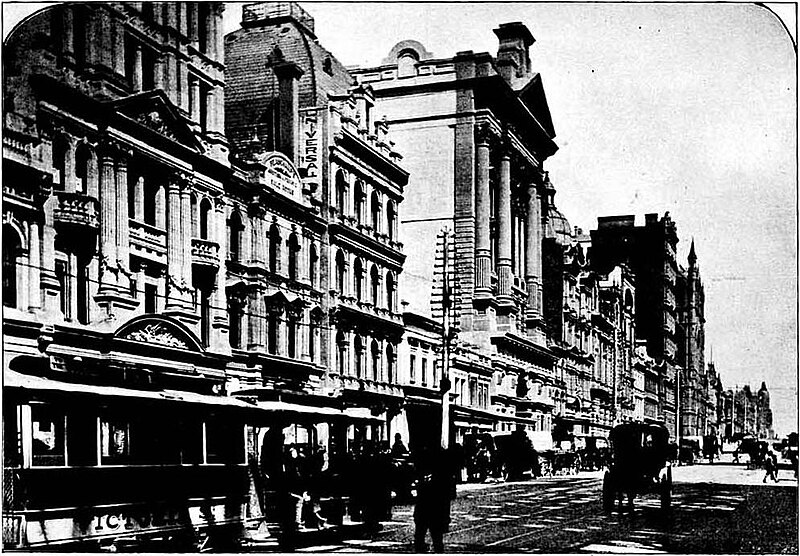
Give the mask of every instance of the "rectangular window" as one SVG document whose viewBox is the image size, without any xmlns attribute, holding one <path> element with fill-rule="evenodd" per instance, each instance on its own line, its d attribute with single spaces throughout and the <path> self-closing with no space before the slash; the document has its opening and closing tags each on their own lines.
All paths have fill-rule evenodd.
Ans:
<svg viewBox="0 0 800 556">
<path fill-rule="evenodd" d="M 89 289 L 88 268 L 86 263 L 79 263 L 77 267 L 76 283 L 77 297 L 77 319 L 80 324 L 87 324 L 89 321 L 89 302 L 90 298 Z"/>
<path fill-rule="evenodd" d="M 101 463 L 110 465 L 128 463 L 130 459 L 130 423 L 126 420 L 119 418 L 103 418 L 101 421 Z"/>
<path fill-rule="evenodd" d="M 70 305 L 69 300 L 69 265 L 67 260 L 59 259 L 55 261 L 55 272 L 59 287 L 59 309 L 66 319 L 70 319 L 69 309 Z"/>
<path fill-rule="evenodd" d="M 153 313 L 157 312 L 157 284 L 146 283 L 144 287 L 144 307 L 146 313 Z"/>
<path fill-rule="evenodd" d="M 410 355 L 409 374 L 410 383 L 414 383 L 416 380 L 416 357 L 415 353 Z"/>
<path fill-rule="evenodd" d="M 234 464 L 243 463 L 245 459 L 244 450 L 244 429 L 242 424 L 221 421 L 220 417 L 215 419 L 206 421 L 206 462 L 211 463 Z"/>
<path fill-rule="evenodd" d="M 209 85 L 201 81 L 199 89 L 199 99 L 197 99 L 199 103 L 199 122 L 202 132 L 207 132 L 209 127 L 208 125 L 210 112 L 209 111 L 209 103 L 211 88 Z"/>
<path fill-rule="evenodd" d="M 64 412 L 45 404 L 36 404 L 31 406 L 32 434 L 32 465 L 37 466 L 66 466 L 66 451 L 65 440 L 66 418 Z"/>
<path fill-rule="evenodd" d="M 156 53 L 150 48 L 142 47 L 142 87 L 145 91 L 155 89 L 155 74 L 157 69 L 156 60 Z"/>
<path fill-rule="evenodd" d="M 425 358 L 422 359 L 421 378 L 421 384 L 424 386 L 428 385 L 427 384 L 427 374 L 428 360 Z"/>
</svg>

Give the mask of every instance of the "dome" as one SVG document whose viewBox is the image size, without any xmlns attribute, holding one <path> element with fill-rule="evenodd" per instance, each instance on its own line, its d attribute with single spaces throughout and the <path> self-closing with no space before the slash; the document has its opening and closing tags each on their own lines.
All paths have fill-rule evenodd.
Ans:
<svg viewBox="0 0 800 556">
<path fill-rule="evenodd" d="M 554 205 L 550 205 L 547 215 L 546 238 L 555 239 L 559 245 L 568 245 L 572 239 L 572 229 L 568 220 Z"/>
</svg>

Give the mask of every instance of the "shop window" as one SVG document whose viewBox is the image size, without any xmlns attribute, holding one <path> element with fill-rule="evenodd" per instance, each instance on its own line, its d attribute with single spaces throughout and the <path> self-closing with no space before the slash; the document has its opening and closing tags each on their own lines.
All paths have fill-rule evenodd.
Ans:
<svg viewBox="0 0 800 556">
<path fill-rule="evenodd" d="M 219 417 L 206 420 L 206 462 L 212 464 L 235 464 L 244 463 L 245 459 L 244 442 L 244 429 L 242 424 L 225 421 Z"/>
<path fill-rule="evenodd" d="M 66 466 L 65 431 L 65 413 L 51 406 L 43 404 L 36 404 L 31 406 L 32 434 L 32 465 L 37 466 Z"/>
<path fill-rule="evenodd" d="M 119 418 L 112 418 L 104 417 L 101 421 L 100 437 L 101 439 L 101 464 L 110 465 L 129 463 L 131 454 L 130 449 L 130 423 L 126 420 Z"/>
</svg>

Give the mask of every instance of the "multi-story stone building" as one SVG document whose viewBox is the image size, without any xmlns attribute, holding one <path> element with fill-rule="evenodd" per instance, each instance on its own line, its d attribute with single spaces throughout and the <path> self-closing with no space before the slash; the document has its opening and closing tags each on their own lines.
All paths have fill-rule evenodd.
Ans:
<svg viewBox="0 0 800 556">
<path fill-rule="evenodd" d="M 244 425 L 262 418 L 263 411 L 226 395 L 229 358 L 225 222 L 228 217 L 227 190 L 234 179 L 224 133 L 221 3 L 152 3 L 64 4 L 39 12 L 11 33 L 5 45 L 3 162 L 4 502 L 4 546 L 46 547 L 79 541 L 109 545 L 121 536 L 165 536 L 189 546 L 197 531 L 214 536 L 243 524 L 247 491 Z"/>
<path fill-rule="evenodd" d="M 705 307 L 704 290 L 699 271 L 694 241 L 692 241 L 688 258 L 689 268 L 679 270 L 676 285 L 676 298 L 678 307 L 679 319 L 677 330 L 677 359 L 681 372 L 679 384 L 680 396 L 680 411 L 681 433 L 683 437 L 701 437 L 708 433 L 709 378 L 704 360 L 705 344 Z"/>
<path fill-rule="evenodd" d="M 646 214 L 644 226 L 635 226 L 635 216 L 598 217 L 598 229 L 591 231 L 592 249 L 590 259 L 594 269 L 601 273 L 606 273 L 615 266 L 624 262 L 635 276 L 635 298 L 636 332 L 638 337 L 646 340 L 647 354 L 655 360 L 659 374 L 657 378 L 645 374 L 645 393 L 651 395 L 657 392 L 659 397 L 657 409 L 645 399 L 645 417 L 662 419 L 672 436 L 676 436 L 676 388 L 678 364 L 677 339 L 677 307 L 675 293 L 678 270 L 676 258 L 676 246 L 678 241 L 675 225 L 667 212 L 660 220 L 657 214 Z"/>
<path fill-rule="evenodd" d="M 547 213 L 547 188 L 542 163 L 555 152 L 554 131 L 540 75 L 533 71 L 529 50 L 535 39 L 522 23 L 501 24 L 495 31 L 499 41 L 497 56 L 469 51 L 438 58 L 417 41 L 404 41 L 394 46 L 380 66 L 353 71 L 360 85 L 373 88 L 378 109 L 385 114 L 411 175 L 400 221 L 405 239 L 416 246 L 406 262 L 403 295 L 413 311 L 428 315 L 440 314 L 442 298 L 433 278 L 438 263 L 435 244 L 430 241 L 445 226 L 453 232 L 455 244 L 453 313 L 459 324 L 458 341 L 470 344 L 492 357 L 492 387 L 488 406 L 496 414 L 495 425 L 499 431 L 521 425 L 531 431 L 549 421 L 559 388 L 554 372 L 555 358 L 547 348 L 542 316 L 542 241 Z M 465 376 L 465 384 L 480 383 L 486 377 L 484 368 L 477 368 Z M 541 394 L 533 398 L 527 387 L 528 383 L 541 385 Z"/>
<path fill-rule="evenodd" d="M 748 385 L 728 391 L 727 395 L 732 401 L 731 415 L 732 419 L 732 432 L 731 437 L 735 439 L 745 435 L 752 435 L 760 439 L 769 439 L 774 438 L 773 421 L 769 392 L 764 381 L 761 386 L 755 394 Z"/>
<path fill-rule="evenodd" d="M 398 220 L 408 174 L 399 164 L 401 158 L 388 138 L 386 122 L 374 116 L 374 97 L 369 87 L 355 85 L 352 75 L 315 39 L 313 18 L 294 2 L 268 2 L 243 5 L 242 28 L 226 36 L 226 128 L 236 157 L 248 161 L 257 175 L 280 186 L 274 202 L 260 203 L 263 213 L 250 211 L 250 220 L 255 217 L 251 245 L 257 245 L 255 262 L 269 259 L 269 267 L 251 299 L 247 313 L 261 316 L 267 310 L 267 352 L 278 357 L 270 369 L 281 363 L 290 379 L 315 376 L 315 381 L 302 383 L 308 393 L 339 399 L 346 409 L 366 410 L 365 419 L 328 430 L 326 412 L 319 412 L 316 432 L 322 436 L 330 434 L 335 445 L 343 448 L 349 441 L 388 440 L 404 396 L 397 379 L 397 353 L 404 326 L 397 291 L 405 257 L 399 237 Z M 306 339 L 293 353 L 271 344 L 282 345 L 284 335 Z M 285 187 L 285 176 L 295 164 L 299 172 L 293 187 Z M 291 256 L 298 261 L 293 275 Z M 246 286 L 253 289 L 255 280 L 249 279 Z"/>
</svg>

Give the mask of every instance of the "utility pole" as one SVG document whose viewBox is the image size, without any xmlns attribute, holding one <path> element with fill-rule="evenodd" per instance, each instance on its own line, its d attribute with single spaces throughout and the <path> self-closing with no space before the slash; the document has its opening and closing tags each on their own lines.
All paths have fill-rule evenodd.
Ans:
<svg viewBox="0 0 800 556">
<path fill-rule="evenodd" d="M 449 282 L 449 230 L 445 227 L 441 233 L 443 260 L 442 305 L 443 310 L 442 315 L 442 369 L 440 389 L 442 400 L 441 425 L 441 448 L 448 450 L 450 442 L 449 394 L 451 387 L 451 383 L 449 375 L 450 351 L 450 314 L 452 302 L 452 294 Z"/>
</svg>

